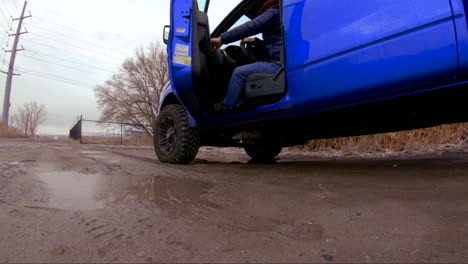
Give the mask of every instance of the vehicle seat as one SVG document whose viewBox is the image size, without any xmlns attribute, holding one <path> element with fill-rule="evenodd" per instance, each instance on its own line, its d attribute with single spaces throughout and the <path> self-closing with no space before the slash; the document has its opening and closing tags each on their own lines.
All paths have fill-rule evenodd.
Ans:
<svg viewBox="0 0 468 264">
<path fill-rule="evenodd" d="M 283 94 L 285 90 L 285 85 L 284 68 L 281 68 L 278 73 L 274 74 L 253 74 L 248 76 L 244 87 L 246 99 L 250 101 L 254 100 L 256 101 L 263 97 L 272 97 Z"/>
</svg>

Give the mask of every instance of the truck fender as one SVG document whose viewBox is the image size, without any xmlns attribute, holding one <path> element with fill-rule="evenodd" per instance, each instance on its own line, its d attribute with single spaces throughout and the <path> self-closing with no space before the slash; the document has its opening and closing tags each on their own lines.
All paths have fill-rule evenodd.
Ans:
<svg viewBox="0 0 468 264">
<path fill-rule="evenodd" d="M 159 110 L 158 114 L 164 107 L 170 104 L 178 104 L 183 106 L 186 110 L 188 118 L 189 124 L 189 125 L 193 127 L 197 126 L 197 123 L 195 119 L 188 109 L 186 108 L 178 97 L 174 90 L 173 90 L 171 85 L 169 81 L 164 87 L 160 97 L 159 106 Z"/>
</svg>

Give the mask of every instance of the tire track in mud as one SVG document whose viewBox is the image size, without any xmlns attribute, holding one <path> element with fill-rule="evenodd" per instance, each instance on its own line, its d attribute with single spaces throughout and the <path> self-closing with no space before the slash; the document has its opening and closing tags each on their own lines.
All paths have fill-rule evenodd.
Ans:
<svg viewBox="0 0 468 264">
<path fill-rule="evenodd" d="M 183 171 L 183 170 L 175 168 L 168 168 L 169 165 L 161 163 L 159 160 L 146 157 L 139 156 L 112 150 L 105 150 L 107 153 L 117 155 L 122 157 L 131 159 L 147 163 L 150 163 L 154 165 L 160 165 L 158 166 L 157 170 L 158 175 L 163 175 L 169 177 L 181 178 L 181 173 L 179 172 Z M 118 166 L 122 171 L 126 171 L 128 173 L 134 173 L 134 171 L 125 170 L 125 169 L 121 167 L 123 166 L 118 164 L 114 164 L 114 166 Z M 104 162 L 105 164 L 106 160 L 104 159 L 100 159 L 93 157 L 89 157 L 99 162 Z M 165 167 L 164 169 L 161 167 Z"/>
<path fill-rule="evenodd" d="M 113 154 L 127 158 L 135 159 L 141 161 L 150 163 L 155 164 L 162 164 L 159 160 L 155 159 L 153 159 L 145 157 L 138 156 L 129 154 L 111 150 L 112 151 L 106 150 L 104 151 L 108 151 L 106 152 Z"/>
</svg>

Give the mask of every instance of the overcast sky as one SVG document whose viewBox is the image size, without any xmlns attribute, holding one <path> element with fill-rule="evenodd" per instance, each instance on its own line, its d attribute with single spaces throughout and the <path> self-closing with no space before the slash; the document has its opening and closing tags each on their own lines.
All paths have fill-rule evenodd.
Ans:
<svg viewBox="0 0 468 264">
<path fill-rule="evenodd" d="M 46 106 L 48 114 L 46 122 L 39 127 L 39 134 L 58 134 L 66 135 L 76 121 L 77 116 L 82 114 L 84 118 L 97 120 L 100 114 L 93 91 L 93 87 L 104 82 L 115 72 L 125 59 L 132 56 L 137 47 L 162 40 L 162 30 L 164 25 L 169 24 L 170 0 L 82 0 L 78 1 L 64 0 L 28 0 L 27 13 L 33 16 L 24 20 L 24 26 L 29 33 L 21 36 L 19 44 L 27 50 L 18 52 L 15 68 L 21 76 L 14 76 L 11 98 L 10 118 L 16 112 L 17 108 L 27 102 L 35 101 Z M 16 22 L 12 23 L 11 17 L 18 18 L 24 2 L 19 0 L 0 0 L 0 40 L 4 49 L 11 50 L 13 43 L 13 37 L 8 37 L 6 32 L 13 33 L 16 29 Z M 227 13 L 241 1 L 212 0 L 209 13 L 212 30 Z M 0 74 L 0 113 L 3 108 L 3 102 L 6 74 Z M 9 54 L 2 51 L 0 68 L 4 71 L 8 69 Z"/>
</svg>

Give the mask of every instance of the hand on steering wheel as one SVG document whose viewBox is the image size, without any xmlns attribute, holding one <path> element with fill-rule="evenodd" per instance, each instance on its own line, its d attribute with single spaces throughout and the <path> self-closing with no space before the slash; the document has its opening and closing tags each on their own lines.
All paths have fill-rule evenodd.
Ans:
<svg viewBox="0 0 468 264">
<path fill-rule="evenodd" d="M 245 38 L 241 40 L 241 45 L 244 43 L 253 43 L 257 40 L 254 38 Z"/>
<path fill-rule="evenodd" d="M 221 38 L 212 38 L 211 41 L 211 48 L 212 52 L 214 52 L 220 48 L 223 44 L 221 40 Z"/>
</svg>

